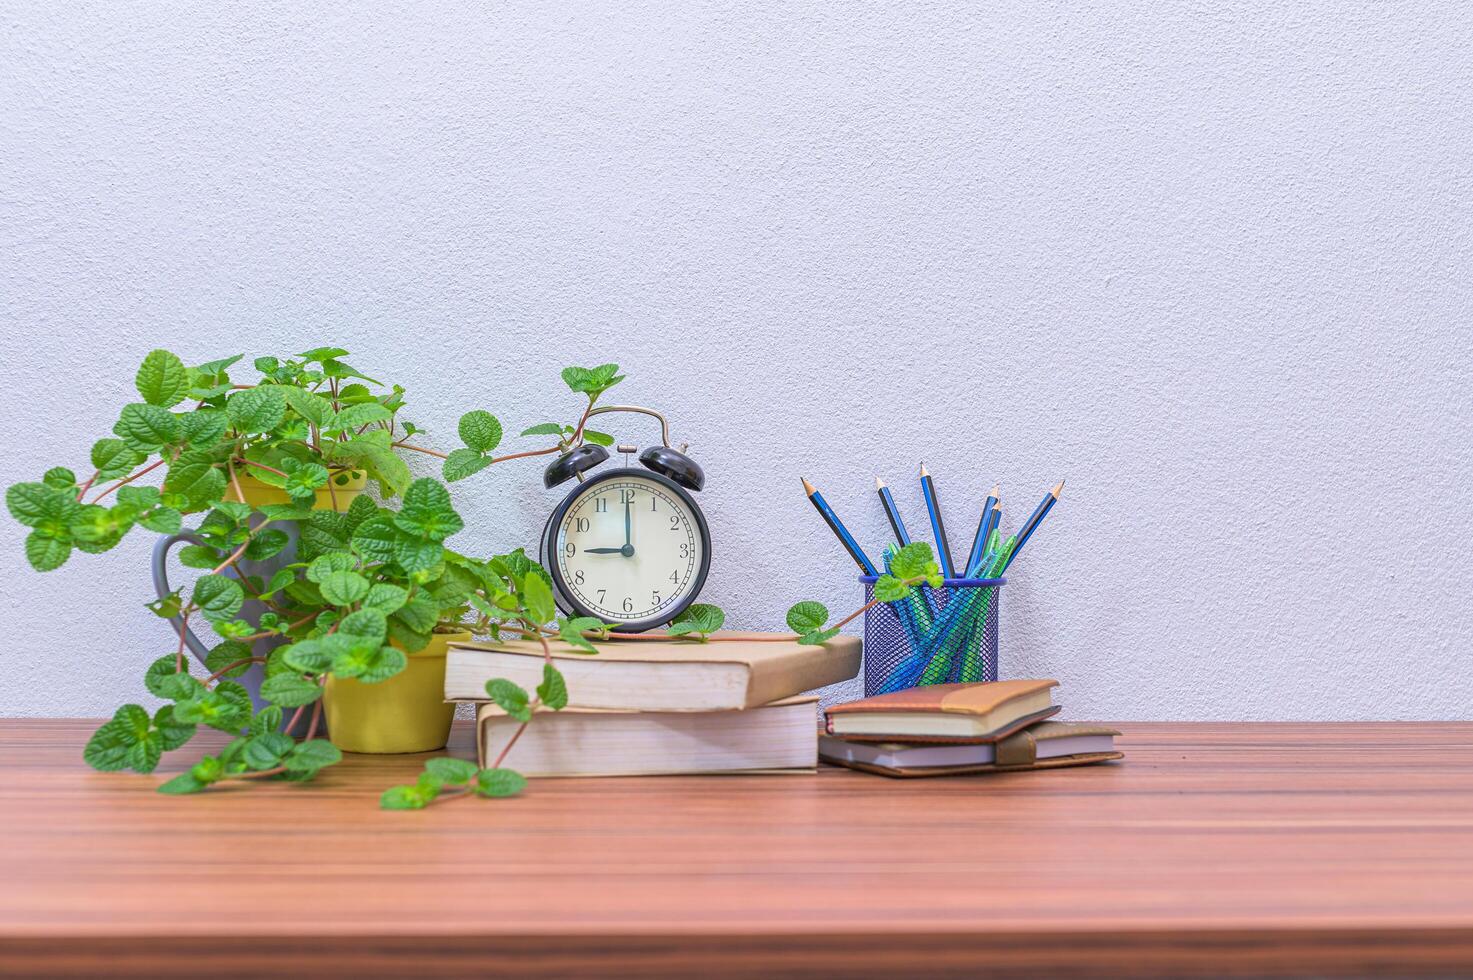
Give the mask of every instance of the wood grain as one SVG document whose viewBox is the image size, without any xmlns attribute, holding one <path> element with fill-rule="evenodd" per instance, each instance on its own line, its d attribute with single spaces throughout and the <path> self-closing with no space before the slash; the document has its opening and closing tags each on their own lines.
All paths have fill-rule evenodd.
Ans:
<svg viewBox="0 0 1473 980">
<path fill-rule="evenodd" d="M 0 719 L 0 973 L 245 976 L 285 970 L 331 975 L 451 975 L 493 971 L 518 976 L 1062 975 L 1449 974 L 1473 970 L 1473 724 L 1122 724 L 1125 762 L 1092 768 L 902 782 L 833 769 L 814 775 L 535 781 L 522 799 L 460 801 L 409 814 L 377 811 L 377 793 L 417 772 L 425 756 L 353 757 L 313 785 L 257 785 L 178 800 L 151 791 L 193 758 L 186 749 L 155 777 L 91 773 L 79 759 L 94 722 Z M 460 726 L 451 750 L 470 758 L 470 729 Z"/>
</svg>

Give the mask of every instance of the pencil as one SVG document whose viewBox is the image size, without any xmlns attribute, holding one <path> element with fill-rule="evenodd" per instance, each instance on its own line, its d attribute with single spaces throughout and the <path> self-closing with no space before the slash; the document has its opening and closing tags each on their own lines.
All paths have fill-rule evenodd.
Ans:
<svg viewBox="0 0 1473 980">
<path fill-rule="evenodd" d="M 876 486 L 884 509 L 899 544 L 903 546 L 910 544 L 911 540 L 888 487 L 880 478 L 876 476 Z"/>
<path fill-rule="evenodd" d="M 981 560 L 987 537 L 988 526 L 992 518 L 992 510 L 997 505 L 999 497 L 999 488 L 996 484 L 984 502 L 965 569 L 965 574 L 970 577 L 973 569 L 977 567 Z"/>
<path fill-rule="evenodd" d="M 1016 535 L 1016 544 L 1002 569 L 1003 573 L 1017 556 L 1057 500 L 1065 482 L 1061 481 L 1045 495 L 1023 526 Z"/>
<path fill-rule="evenodd" d="M 878 576 L 877 569 L 860 547 L 857 542 L 816 488 L 804 478 L 800 477 L 805 491 L 811 502 L 856 563 L 867 576 Z"/>
<path fill-rule="evenodd" d="M 933 533 L 939 562 L 944 578 L 955 578 L 955 571 L 932 478 L 922 462 L 920 469 L 921 486 Z"/>
</svg>

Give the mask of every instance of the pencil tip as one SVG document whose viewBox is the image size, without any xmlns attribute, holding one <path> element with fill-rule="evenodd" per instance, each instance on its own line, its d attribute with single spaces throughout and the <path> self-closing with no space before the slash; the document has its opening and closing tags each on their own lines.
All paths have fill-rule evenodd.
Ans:
<svg viewBox="0 0 1473 980">
<path fill-rule="evenodd" d="M 887 486 L 882 479 L 877 475 L 875 478 L 877 489 L 883 489 Z"/>
<path fill-rule="evenodd" d="M 926 477 L 930 475 L 923 461 L 920 465 L 920 477 Z"/>
<path fill-rule="evenodd" d="M 802 484 L 807 495 L 811 496 L 816 493 L 816 489 L 806 478 L 800 477 Z"/>
<path fill-rule="evenodd" d="M 1065 481 L 1061 480 L 1052 490 L 1052 494 L 1055 499 L 1059 497 L 1064 486 Z"/>
<path fill-rule="evenodd" d="M 1000 484 L 995 484 L 991 491 L 990 496 L 996 499 L 1000 498 Z"/>
</svg>

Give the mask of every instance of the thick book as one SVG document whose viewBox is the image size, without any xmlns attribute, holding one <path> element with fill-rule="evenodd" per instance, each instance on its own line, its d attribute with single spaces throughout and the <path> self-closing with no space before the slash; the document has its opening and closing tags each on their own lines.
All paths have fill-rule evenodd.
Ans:
<svg viewBox="0 0 1473 980">
<path fill-rule="evenodd" d="M 812 771 L 817 765 L 816 697 L 788 699 L 742 711 L 692 712 L 646 712 L 567 708 L 560 711 L 539 710 L 501 764 L 530 777 L 616 776 L 795 771 Z M 485 767 L 498 756 L 520 725 L 494 704 L 481 704 L 477 713 L 477 742 L 480 764 Z"/>
<path fill-rule="evenodd" d="M 1014 771 L 1084 765 L 1124 758 L 1114 747 L 1114 738 L 1121 733 L 1108 727 L 1045 721 L 1020 730 L 995 743 L 924 744 L 906 743 L 863 743 L 823 735 L 820 740 L 819 756 L 826 762 L 890 776 L 911 777 Z"/>
<path fill-rule="evenodd" d="M 577 707 L 655 711 L 721 711 L 755 707 L 852 678 L 860 669 L 860 640 L 856 637 L 838 635 L 822 646 L 802 645 L 780 634 L 730 633 L 720 642 L 701 643 L 670 638 L 618 639 L 597 643 L 598 654 L 587 654 L 559 641 L 550 641 L 552 654 L 567 683 L 570 705 Z M 445 693 L 447 700 L 486 701 L 486 682 L 503 677 L 529 690 L 541 683 L 543 667 L 542 645 L 534 641 L 514 640 L 498 643 L 452 643 L 447 654 Z"/>
<path fill-rule="evenodd" d="M 1052 704 L 1051 691 L 1058 681 L 1039 679 L 923 686 L 832 706 L 826 712 L 827 734 L 853 740 L 879 742 L 994 742 L 1057 712 L 1060 706 Z"/>
</svg>

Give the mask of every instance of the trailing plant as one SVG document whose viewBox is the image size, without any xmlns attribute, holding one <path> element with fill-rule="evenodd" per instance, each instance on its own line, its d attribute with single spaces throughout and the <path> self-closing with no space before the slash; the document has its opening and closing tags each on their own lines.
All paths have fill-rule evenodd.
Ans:
<svg viewBox="0 0 1473 980">
<path fill-rule="evenodd" d="M 233 736 L 226 747 L 160 787 L 164 793 L 191 793 L 224 781 L 270 778 L 304 781 L 341 758 L 332 743 L 318 738 L 323 684 L 329 675 L 374 684 L 397 674 L 434 633 L 473 627 L 496 635 L 505 623 L 551 622 L 551 590 L 545 572 L 519 550 L 489 559 L 470 558 L 444 546 L 464 526 L 443 484 L 432 478 L 414 479 L 400 452 L 423 453 L 443 458 L 446 479 L 458 479 L 505 460 L 563 452 L 586 441 L 613 442 L 584 425 L 599 396 L 623 379 L 616 365 L 565 369 L 562 379 L 587 401 L 575 425 L 533 425 L 525 434 L 557 437 L 550 445 L 495 457 L 503 429 L 498 418 L 482 410 L 465 413 L 457 427 L 465 447 L 446 454 L 419 444 L 423 431 L 401 418 L 404 388 L 385 385 L 347 365 L 345 349 L 318 348 L 293 358 L 261 357 L 253 362 L 260 378 L 245 385 L 229 377 L 241 355 L 189 367 L 167 350 L 151 351 L 134 377 L 141 401 L 124 406 L 110 436 L 94 444 L 85 481 L 63 466 L 48 470 L 41 481 L 10 486 L 6 500 L 12 516 L 31 529 L 25 549 L 31 565 L 42 572 L 60 567 L 74 550 L 93 554 L 114 548 L 135 525 L 163 533 L 179 532 L 184 515 L 203 513 L 192 544 L 179 550 L 182 563 L 204 570 L 187 596 L 178 591 L 147 605 L 159 616 L 176 619 L 177 645 L 148 666 L 143 680 L 147 691 L 171 703 L 151 713 L 138 704 L 125 704 L 91 737 L 83 756 L 95 769 L 152 772 L 165 752 L 184 746 L 203 725 Z M 193 674 L 185 649 L 189 622 L 197 617 L 220 638 L 207 655 L 204 674 Z M 283 523 L 295 522 L 300 532 L 294 559 L 265 580 L 244 571 L 239 562 L 274 559 L 290 544 Z M 402 500 L 396 510 L 359 495 L 345 509 L 335 506 L 359 472 L 377 482 L 382 498 Z M 289 502 L 251 508 L 242 483 L 253 480 L 282 490 Z M 259 663 L 264 671 L 259 712 L 236 678 Z M 286 734 L 308 713 L 307 735 L 300 741 Z M 263 655 L 252 651 L 260 639 L 280 644 Z M 263 610 L 251 620 L 240 615 L 249 601 Z M 135 482 L 161 470 L 159 486 Z M 325 490 L 333 509 L 312 508 Z"/>
</svg>

